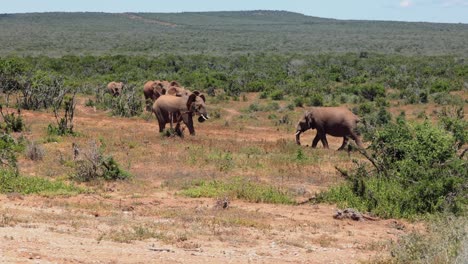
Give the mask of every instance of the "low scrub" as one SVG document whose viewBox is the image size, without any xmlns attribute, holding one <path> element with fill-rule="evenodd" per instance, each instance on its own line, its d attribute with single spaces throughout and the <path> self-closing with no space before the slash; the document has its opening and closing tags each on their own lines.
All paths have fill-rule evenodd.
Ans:
<svg viewBox="0 0 468 264">
<path fill-rule="evenodd" d="M 95 141 L 91 141 L 88 148 L 80 149 L 74 143 L 74 162 L 75 172 L 71 178 L 81 182 L 85 182 L 102 179 L 107 180 L 124 180 L 132 177 L 129 173 L 122 169 L 112 156 L 106 155 L 105 156 L 103 146 L 98 147 Z"/>
<path fill-rule="evenodd" d="M 291 204 L 295 203 L 291 196 L 286 192 L 277 187 L 255 182 L 245 178 L 237 177 L 227 181 L 220 181 L 216 180 L 208 181 L 203 180 L 191 183 L 179 193 L 192 198 L 207 197 L 215 198 L 220 197 L 230 197 L 258 203 Z"/>
<path fill-rule="evenodd" d="M 85 192 L 85 190 L 76 186 L 67 184 L 61 181 L 52 181 L 47 179 L 36 177 L 27 177 L 19 175 L 13 170 L 4 169 L 0 169 L 0 193 L 12 193 L 12 192 L 24 194 L 56 195 L 74 195 Z"/>
<path fill-rule="evenodd" d="M 422 232 L 414 231 L 409 234 L 402 236 L 396 243 L 391 246 L 391 258 L 385 258 L 375 263 L 462 263 L 466 263 L 468 255 L 468 220 L 463 217 L 457 217 L 449 216 L 447 217 L 441 217 L 430 221 L 426 229 Z"/>
<path fill-rule="evenodd" d="M 413 124 L 406 121 L 401 117 L 395 122 L 391 122 L 377 130 L 368 149 L 371 154 L 363 151 L 362 154 L 366 157 L 368 162 L 356 162 L 356 168 L 349 172 L 339 169 L 347 180 L 345 184 L 333 188 L 329 191 L 320 195 L 320 200 L 337 203 L 344 207 L 352 207 L 371 212 L 383 217 L 411 217 L 428 214 L 449 212 L 455 214 L 463 214 L 467 210 L 468 169 L 467 162 L 454 135 L 455 133 L 433 125 L 428 122 Z"/>
</svg>

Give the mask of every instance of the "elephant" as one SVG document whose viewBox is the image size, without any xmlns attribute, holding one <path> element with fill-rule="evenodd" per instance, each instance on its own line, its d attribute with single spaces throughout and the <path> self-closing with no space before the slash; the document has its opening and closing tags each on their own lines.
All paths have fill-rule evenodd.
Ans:
<svg viewBox="0 0 468 264">
<path fill-rule="evenodd" d="M 149 81 L 145 83 L 143 92 L 145 97 L 146 107 L 147 111 L 151 111 L 151 107 L 155 100 L 160 96 L 166 94 L 169 90 L 171 95 L 190 95 L 181 91 L 184 90 L 177 81 L 170 81 L 172 82 L 165 81 L 155 80 L 153 81 Z"/>
<path fill-rule="evenodd" d="M 143 91 L 145 99 L 146 107 L 146 111 L 151 111 L 151 107 L 155 100 L 160 96 L 166 94 L 166 90 L 161 82 L 162 81 L 157 80 L 155 81 L 149 81 L 145 83 Z"/>
<path fill-rule="evenodd" d="M 167 94 L 177 96 L 189 96 L 193 93 L 191 91 L 187 89 L 182 87 L 172 86 L 167 90 Z"/>
<path fill-rule="evenodd" d="M 163 132 L 167 123 L 170 123 L 172 128 L 172 122 L 175 120 L 177 124 L 175 130 L 180 136 L 180 123 L 182 120 L 188 128 L 191 135 L 195 135 L 195 132 L 193 124 L 193 115 L 195 114 L 200 116 L 198 121 L 202 122 L 209 119 L 206 108 L 205 101 L 205 96 L 197 91 L 195 91 L 189 96 L 183 96 L 161 95 L 153 104 L 152 110 L 158 120 L 159 128 L 159 132 Z"/>
<path fill-rule="evenodd" d="M 306 111 L 301 119 L 298 123 L 296 129 L 296 143 L 300 146 L 300 134 L 309 129 L 317 129 L 317 134 L 312 142 L 312 147 L 315 148 L 319 140 L 320 140 L 325 148 L 329 148 L 328 143 L 326 138 L 326 134 L 338 137 L 343 137 L 343 142 L 341 146 L 338 150 L 343 150 L 346 146 L 350 137 L 355 141 L 359 148 L 363 148 L 362 142 L 356 130 L 359 118 L 348 109 L 345 107 L 314 107 L 307 111 Z"/>
<path fill-rule="evenodd" d="M 113 95 L 113 96 L 117 96 L 121 94 L 124 87 L 124 83 L 122 82 L 117 82 L 111 81 L 113 82 L 108 83 L 107 87 L 107 91 Z"/>
</svg>

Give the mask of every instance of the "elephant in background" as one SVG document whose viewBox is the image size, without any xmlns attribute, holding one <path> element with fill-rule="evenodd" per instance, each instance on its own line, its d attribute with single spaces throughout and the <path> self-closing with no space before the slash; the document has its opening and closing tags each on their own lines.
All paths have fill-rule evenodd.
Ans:
<svg viewBox="0 0 468 264">
<path fill-rule="evenodd" d="M 195 91 L 189 96 L 183 96 L 161 95 L 154 103 L 152 109 L 158 120 L 159 128 L 159 132 L 163 132 L 167 123 L 170 123 L 172 128 L 172 123 L 175 119 L 176 125 L 175 131 L 181 136 L 180 127 L 180 123 L 182 120 L 188 128 L 191 135 L 195 135 L 193 120 L 193 115 L 199 115 L 199 122 L 203 122 L 209 118 L 207 112 L 205 102 L 205 96 L 197 91 Z"/>
<path fill-rule="evenodd" d="M 124 87 L 124 83 L 122 82 L 117 82 L 111 81 L 113 82 L 108 83 L 107 87 L 107 91 L 114 96 L 117 96 L 121 94 Z"/>
<path fill-rule="evenodd" d="M 312 142 L 312 147 L 315 148 L 319 140 L 320 140 L 325 148 L 329 148 L 328 143 L 326 138 L 326 134 L 338 137 L 343 137 L 343 142 L 341 146 L 338 150 L 343 150 L 348 143 L 349 137 L 355 141 L 359 148 L 364 148 L 356 129 L 359 118 L 348 109 L 344 107 L 314 107 L 307 111 L 306 111 L 301 119 L 298 123 L 296 129 L 296 143 L 300 146 L 300 134 L 310 129 L 317 129 L 317 134 Z"/>
</svg>

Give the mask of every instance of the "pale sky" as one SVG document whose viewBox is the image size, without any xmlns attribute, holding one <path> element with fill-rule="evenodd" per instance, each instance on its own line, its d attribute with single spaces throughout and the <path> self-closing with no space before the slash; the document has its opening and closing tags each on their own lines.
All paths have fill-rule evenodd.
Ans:
<svg viewBox="0 0 468 264">
<path fill-rule="evenodd" d="M 468 0 L 167 0 L 163 1 L 157 0 L 0 0 L 0 13 L 52 12 L 56 11 L 73 12 L 109 12 L 115 13 L 126 12 L 181 12 L 206 11 L 272 10 L 282 10 L 296 12 L 307 15 L 328 18 L 362 20 L 383 20 L 406 21 L 438 22 L 449 23 L 468 23 Z"/>
</svg>

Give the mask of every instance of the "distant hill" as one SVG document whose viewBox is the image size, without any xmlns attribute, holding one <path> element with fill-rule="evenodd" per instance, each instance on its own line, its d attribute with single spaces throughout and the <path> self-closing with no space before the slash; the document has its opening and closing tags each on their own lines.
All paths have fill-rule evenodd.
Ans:
<svg viewBox="0 0 468 264">
<path fill-rule="evenodd" d="M 207 53 L 212 54 L 251 53 L 257 52 L 274 53 L 294 53 L 315 54 L 320 53 L 369 52 L 398 54 L 451 55 L 466 56 L 468 52 L 468 24 L 452 24 L 369 21 L 347 21 L 313 17 L 291 12 L 256 10 L 254 11 L 220 12 L 148 13 L 125 13 L 121 14 L 101 13 L 46 13 L 6 14 L 0 15 L 0 55 L 38 55 L 59 56 L 67 54 L 120 54 L 155 55 L 164 53 L 185 54 Z"/>
</svg>

